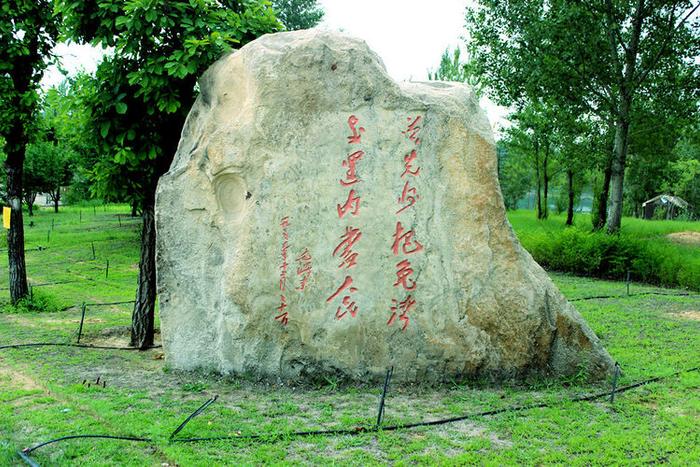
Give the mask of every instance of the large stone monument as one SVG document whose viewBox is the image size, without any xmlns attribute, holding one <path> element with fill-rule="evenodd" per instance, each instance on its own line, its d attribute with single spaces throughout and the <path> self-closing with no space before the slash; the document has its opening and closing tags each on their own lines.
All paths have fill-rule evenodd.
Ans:
<svg viewBox="0 0 700 467">
<path fill-rule="evenodd" d="M 389 78 L 379 57 L 362 41 L 335 33 L 312 30 L 266 35 L 218 61 L 201 77 L 200 94 L 189 115 L 171 169 L 160 181 L 157 194 L 158 282 L 163 343 L 168 365 L 182 369 L 199 368 L 285 380 L 313 379 L 331 376 L 360 381 L 378 380 L 392 364 L 396 381 L 435 382 L 473 376 L 511 377 L 531 373 L 570 374 L 584 369 L 598 377 L 610 371 L 612 361 L 595 335 L 517 240 L 507 220 L 498 182 L 494 139 L 487 119 L 467 86 L 442 82 L 396 84 Z"/>
</svg>

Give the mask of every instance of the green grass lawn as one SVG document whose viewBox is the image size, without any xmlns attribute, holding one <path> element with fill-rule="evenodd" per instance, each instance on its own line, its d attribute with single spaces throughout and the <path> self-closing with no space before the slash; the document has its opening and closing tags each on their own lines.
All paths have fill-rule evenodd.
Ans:
<svg viewBox="0 0 700 467">
<path fill-rule="evenodd" d="M 177 437 L 270 434 L 299 430 L 371 426 L 375 421 L 380 387 L 346 387 L 331 381 L 320 387 L 294 387 L 210 374 L 170 371 L 164 367 L 160 348 L 143 352 L 52 347 L 0 350 L 0 465 L 22 465 L 15 451 L 55 437 L 77 434 L 112 434 L 152 438 L 150 443 L 107 440 L 71 440 L 47 446 L 31 454 L 42 465 L 200 465 L 284 463 L 347 464 L 555 464 L 578 465 L 668 463 L 675 465 L 697 464 L 700 458 L 700 372 L 686 373 L 618 395 L 614 406 L 606 401 L 572 403 L 569 398 L 608 389 L 610 382 L 590 383 L 582 379 L 530 381 L 497 385 L 482 381 L 436 387 L 391 386 L 386 403 L 385 424 L 416 422 L 536 402 L 551 402 L 551 407 L 503 414 L 433 427 L 345 436 L 182 443 L 171 442 L 167 438 L 186 416 L 215 393 L 219 400 L 187 425 Z M 83 302 L 132 301 L 137 274 L 139 221 L 128 217 L 128 206 L 69 208 L 58 214 L 42 210 L 32 219 L 34 227 L 27 227 L 28 267 L 36 302 L 54 308 L 77 307 L 51 312 L 12 312 L 7 304 L 0 316 L 0 345 L 25 342 L 74 342 Z M 617 295 L 621 298 L 575 301 L 576 306 L 623 369 L 620 386 L 700 365 L 700 298 L 693 296 L 626 295 L 624 283 L 558 274 L 551 275 L 564 294 L 571 299 L 602 295 Z M 105 307 L 88 307 L 83 343 L 127 345 L 130 305 Z M 511 219 L 520 237 L 530 228 L 556 229 L 556 220 L 529 225 L 525 214 L 518 212 Z M 675 227 L 688 231 L 694 226 L 643 226 L 651 237 L 665 234 Z M 631 293 L 660 290 L 654 286 L 632 283 Z M 0 274 L 0 287 L 7 287 L 6 264 Z M 106 260 L 110 274 L 105 278 Z"/>
</svg>

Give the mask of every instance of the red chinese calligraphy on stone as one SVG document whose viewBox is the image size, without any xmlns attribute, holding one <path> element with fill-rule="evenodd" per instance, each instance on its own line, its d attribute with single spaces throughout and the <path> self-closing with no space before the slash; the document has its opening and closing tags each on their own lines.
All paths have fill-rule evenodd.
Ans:
<svg viewBox="0 0 700 467">
<path fill-rule="evenodd" d="M 341 179 L 340 184 L 344 186 L 349 186 L 354 184 L 360 181 L 356 173 L 356 165 L 359 160 L 361 160 L 365 153 L 360 150 L 352 153 L 348 155 L 347 159 L 342 161 L 342 166 L 347 168 L 346 176 L 345 180 Z"/>
<path fill-rule="evenodd" d="M 281 252 L 282 262 L 280 266 L 280 277 L 279 286 L 281 291 L 284 291 L 286 289 L 286 285 L 287 269 L 288 265 L 287 261 L 288 239 L 289 239 L 288 232 L 289 220 L 287 216 L 281 219 L 280 225 L 282 228 L 282 233 L 283 239 L 282 248 Z"/>
<path fill-rule="evenodd" d="M 349 294 L 357 291 L 358 289 L 352 286 L 353 281 L 351 276 L 346 276 L 343 283 L 331 296 L 326 299 L 327 303 L 331 302 L 340 295 L 347 288 L 348 294 L 343 297 L 341 302 L 343 306 L 338 306 L 336 313 L 336 318 L 341 319 L 348 313 L 350 313 L 351 317 L 356 317 L 359 308 L 356 303 Z M 345 310 L 342 309 L 344 305 Z"/>
<path fill-rule="evenodd" d="M 391 326 L 395 321 L 397 317 L 403 322 L 402 331 L 405 331 L 409 323 L 408 313 L 415 307 L 416 303 L 415 299 L 409 294 L 406 299 L 400 302 L 396 299 L 392 299 L 392 303 L 391 310 L 392 313 L 387 323 L 387 326 Z"/>
<path fill-rule="evenodd" d="M 399 251 L 400 246 L 404 254 L 412 254 L 422 250 L 423 248 L 421 243 L 414 239 L 414 231 L 412 230 L 405 231 L 401 223 L 402 222 L 397 222 L 396 229 L 393 238 L 392 251 L 395 256 L 397 256 Z"/>
<path fill-rule="evenodd" d="M 339 320 L 343 318 L 349 312 L 352 318 L 356 317 L 358 311 L 358 307 L 355 301 L 352 300 L 350 296 L 345 296 L 342 301 L 342 303 L 345 308 L 344 311 L 340 305 L 336 311 L 336 318 Z"/>
<path fill-rule="evenodd" d="M 419 197 L 414 187 L 409 187 L 409 183 L 410 182 L 406 181 L 401 195 L 397 201 L 404 206 L 395 213 L 398 214 L 410 207 L 413 206 Z"/>
<path fill-rule="evenodd" d="M 421 116 L 416 116 L 414 120 L 410 116 L 406 120 L 410 123 L 406 130 L 401 131 L 408 139 L 412 141 L 417 145 L 419 145 L 421 140 L 417 136 L 418 132 L 422 129 L 418 126 L 422 118 Z"/>
<path fill-rule="evenodd" d="M 416 286 L 416 282 L 409 277 L 414 273 L 409 260 L 403 260 L 396 264 L 397 272 L 396 270 L 397 279 L 393 286 L 396 287 L 400 285 L 407 291 L 411 291 L 415 290 Z"/>
<path fill-rule="evenodd" d="M 348 198 L 343 205 L 337 203 L 337 210 L 339 218 L 343 218 L 345 214 L 349 211 L 351 215 L 356 216 L 359 212 L 361 199 L 357 194 L 352 188 L 348 194 Z"/>
<path fill-rule="evenodd" d="M 352 247 L 358 242 L 362 235 L 362 234 L 359 228 L 355 228 L 347 226 L 345 232 L 341 237 L 341 242 L 336 247 L 333 252 L 333 256 L 336 256 L 340 251 L 340 256 L 343 260 L 338 267 L 350 268 L 356 265 L 358 253 L 352 251 Z"/>
<path fill-rule="evenodd" d="M 348 144 L 356 144 L 361 142 L 361 134 L 365 132 L 365 128 L 361 127 L 357 128 L 356 126 L 359 122 L 359 120 L 356 116 L 352 115 L 348 118 L 348 125 L 352 133 L 352 135 L 348 137 Z"/>
<path fill-rule="evenodd" d="M 412 169 L 412 162 L 417 158 L 417 154 L 416 150 L 412 150 L 410 153 L 404 156 L 404 160 L 405 168 L 402 174 L 401 173 L 401 178 L 408 174 L 414 176 L 418 176 L 420 171 L 420 166 L 414 170 L 410 170 Z"/>
<path fill-rule="evenodd" d="M 286 299 L 285 295 L 281 295 L 281 303 L 277 310 L 277 311 L 281 313 L 275 317 L 275 321 L 276 320 L 280 321 L 282 325 L 287 325 L 288 323 L 288 312 L 286 311 L 285 310 L 287 306 Z"/>
<path fill-rule="evenodd" d="M 312 257 L 310 253 L 306 247 L 303 251 L 296 259 L 297 263 L 297 276 L 300 276 L 300 285 L 296 288 L 297 290 L 304 291 L 311 276 L 312 272 Z"/>
<path fill-rule="evenodd" d="M 352 286 L 353 280 L 349 275 L 345 277 L 344 281 L 338 289 L 330 296 L 326 300 L 327 304 L 331 302 L 343 292 L 343 290 L 348 289 L 349 292 L 352 293 L 356 292 L 358 289 Z"/>
</svg>

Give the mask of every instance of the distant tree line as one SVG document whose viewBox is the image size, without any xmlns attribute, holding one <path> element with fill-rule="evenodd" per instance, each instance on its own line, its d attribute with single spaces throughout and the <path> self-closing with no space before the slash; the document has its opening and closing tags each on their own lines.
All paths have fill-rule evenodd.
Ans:
<svg viewBox="0 0 700 467">
<path fill-rule="evenodd" d="M 700 215 L 700 129 L 698 122 L 700 83 L 700 28 L 698 6 L 687 0 L 638 0 L 633 2 L 618 0 L 518 0 L 512 1 L 480 0 L 466 12 L 467 28 L 466 59 L 461 59 L 459 50 L 444 53 L 438 69 L 429 78 L 468 82 L 497 103 L 511 109 L 510 127 L 504 129 L 498 148 L 500 180 L 506 206 L 510 208 L 527 193 L 534 190 L 536 217 L 547 219 L 553 185 L 558 188 L 557 206 L 567 205 L 567 224 L 573 223 L 573 207 L 584 186 L 591 187 L 594 194 L 592 221 L 594 230 L 605 228 L 612 234 L 620 230 L 622 214 L 640 216 L 642 202 L 664 192 L 680 196 L 691 204 L 695 216 Z"/>
</svg>

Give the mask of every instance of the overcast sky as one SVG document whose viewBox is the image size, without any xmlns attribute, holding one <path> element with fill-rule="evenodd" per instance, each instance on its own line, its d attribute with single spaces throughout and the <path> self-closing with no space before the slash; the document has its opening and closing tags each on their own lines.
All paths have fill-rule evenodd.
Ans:
<svg viewBox="0 0 700 467">
<path fill-rule="evenodd" d="M 368 44 L 383 60 L 389 74 L 397 81 L 408 80 L 420 81 L 427 80 L 428 71 L 436 69 L 445 48 L 453 49 L 463 43 L 465 10 L 470 0 L 318 0 L 326 14 L 320 26 L 325 28 L 340 30 L 365 40 Z M 87 46 L 58 44 L 55 51 L 61 58 L 62 66 L 71 74 L 81 69 L 93 73 L 102 54 L 101 50 Z M 492 124 L 503 125 L 506 111 L 483 99 L 482 106 L 486 109 Z M 47 87 L 58 84 L 63 78 L 56 68 L 52 67 L 46 73 L 41 85 Z"/>
</svg>

